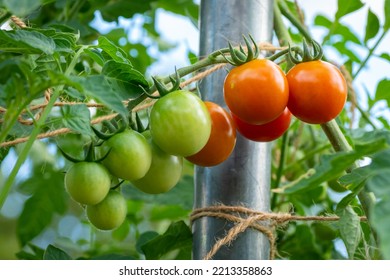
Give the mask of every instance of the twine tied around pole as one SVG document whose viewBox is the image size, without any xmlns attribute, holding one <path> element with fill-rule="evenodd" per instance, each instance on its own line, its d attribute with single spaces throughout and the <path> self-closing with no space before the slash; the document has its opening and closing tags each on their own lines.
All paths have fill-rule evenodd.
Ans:
<svg viewBox="0 0 390 280">
<path fill-rule="evenodd" d="M 220 204 L 222 205 L 217 205 L 195 209 L 190 216 L 190 221 L 192 225 L 195 220 L 205 217 L 211 217 L 223 219 L 228 221 L 234 223 L 233 227 L 229 229 L 225 236 L 219 239 L 213 246 L 208 253 L 204 256 L 203 260 L 211 260 L 221 247 L 226 245 L 230 246 L 233 241 L 242 233 L 249 228 L 255 229 L 265 235 L 269 241 L 270 245 L 269 259 L 274 259 L 277 252 L 275 231 L 276 227 L 292 221 L 304 221 L 327 222 L 337 221 L 341 218 L 335 215 L 325 216 L 300 216 L 289 213 L 272 213 L 257 211 L 241 206 L 228 206 Z M 362 221 L 367 221 L 367 217 L 363 216 L 359 218 Z"/>
</svg>

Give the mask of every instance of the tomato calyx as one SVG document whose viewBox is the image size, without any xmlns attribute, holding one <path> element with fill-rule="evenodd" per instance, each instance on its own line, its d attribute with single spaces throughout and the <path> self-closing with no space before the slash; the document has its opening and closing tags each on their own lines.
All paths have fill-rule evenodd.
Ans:
<svg viewBox="0 0 390 280">
<path fill-rule="evenodd" d="M 154 85 L 154 86 L 149 88 L 149 90 L 147 90 L 141 86 L 140 86 L 146 96 L 152 99 L 158 99 L 170 93 L 181 89 L 180 86 L 180 76 L 177 70 L 175 68 L 174 78 L 173 75 L 168 76 L 170 81 L 172 85 L 172 87 L 171 88 L 167 88 L 167 86 L 162 82 L 157 79 L 158 78 L 152 77 L 152 78 Z M 159 94 L 160 95 L 154 95 L 153 93 L 156 89 Z"/>
<path fill-rule="evenodd" d="M 61 153 L 65 158 L 71 162 L 75 163 L 86 162 L 94 162 L 99 163 L 103 161 L 108 155 L 110 151 L 109 149 L 101 158 L 96 158 L 95 151 L 95 147 L 97 146 L 95 143 L 91 142 L 84 151 L 84 158 L 80 159 L 74 157 L 68 154 L 60 147 L 59 146 L 57 147 Z"/>
<path fill-rule="evenodd" d="M 235 66 L 238 66 L 246 63 L 255 59 L 259 56 L 259 49 L 255 41 L 251 35 L 249 35 L 250 41 L 246 36 L 242 36 L 245 42 L 246 48 L 246 52 L 244 48 L 240 43 L 239 48 L 240 49 L 233 48 L 232 44 L 228 41 L 228 49 L 223 49 L 219 51 L 219 54 L 223 56 L 226 61 L 227 62 Z M 230 57 L 226 56 L 225 51 L 229 53 Z"/>
<path fill-rule="evenodd" d="M 290 44 L 289 43 L 288 53 L 289 57 L 294 64 L 299 64 L 299 63 L 312 61 L 319 60 L 322 58 L 323 54 L 323 50 L 321 46 L 317 41 L 313 40 L 311 40 L 310 45 L 307 43 L 305 39 L 303 39 L 303 44 L 302 42 L 303 50 L 297 51 L 297 49 L 290 46 Z"/>
<path fill-rule="evenodd" d="M 100 139 L 104 141 L 108 140 L 109 139 L 115 135 L 122 132 L 129 127 L 129 120 L 123 115 L 121 114 L 119 115 L 120 119 L 118 122 L 117 120 L 116 125 L 118 126 L 114 126 L 114 124 L 107 122 L 105 123 L 110 133 L 105 133 L 99 130 L 92 126 L 91 127 L 96 136 Z M 122 123 L 119 126 L 119 121 Z"/>
</svg>

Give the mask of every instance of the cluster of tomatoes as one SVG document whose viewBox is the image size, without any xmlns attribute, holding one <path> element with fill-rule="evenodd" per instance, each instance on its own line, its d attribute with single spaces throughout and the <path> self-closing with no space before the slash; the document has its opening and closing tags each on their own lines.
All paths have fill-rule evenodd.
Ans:
<svg viewBox="0 0 390 280">
<path fill-rule="evenodd" d="M 236 131 L 252 141 L 266 142 L 274 140 L 283 135 L 289 127 L 292 115 L 304 122 L 318 124 L 330 121 L 338 115 L 343 108 L 347 98 L 347 88 L 345 80 L 339 70 L 331 64 L 321 61 L 314 61 L 297 64 L 285 75 L 278 65 L 267 59 L 255 59 L 232 69 L 227 75 L 224 84 L 224 96 L 229 112 L 213 102 L 203 100 L 190 91 L 179 89 L 162 95 L 151 109 L 149 119 L 149 129 L 141 133 L 130 129 L 116 133 L 103 143 L 100 149 L 102 154 L 106 155 L 101 162 L 80 162 L 73 165 L 65 176 L 65 185 L 68 192 L 74 200 L 86 206 L 86 211 L 89 221 L 98 228 L 104 230 L 114 229 L 123 223 L 127 212 L 126 202 L 121 193 L 111 188 L 111 178 L 114 177 L 131 182 L 133 186 L 146 193 L 155 194 L 167 192 L 177 184 L 181 176 L 184 158 L 197 165 L 208 167 L 218 165 L 227 159 L 233 151 L 236 141 Z"/>
<path fill-rule="evenodd" d="M 291 115 L 304 122 L 311 124 L 322 124 L 335 118 L 342 110 L 345 104 L 347 96 L 347 84 L 341 72 L 332 64 L 319 60 L 303 62 L 296 65 L 285 74 L 278 65 L 271 61 L 264 59 L 255 59 L 231 70 L 225 79 L 224 88 L 224 95 L 225 101 L 231 112 L 238 131 L 245 137 L 254 141 L 272 141 L 283 135 L 290 125 Z"/>
</svg>

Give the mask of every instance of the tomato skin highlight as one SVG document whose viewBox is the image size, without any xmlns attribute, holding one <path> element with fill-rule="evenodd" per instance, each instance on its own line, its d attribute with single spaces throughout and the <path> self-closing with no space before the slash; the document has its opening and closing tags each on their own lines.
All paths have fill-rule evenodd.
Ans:
<svg viewBox="0 0 390 280">
<path fill-rule="evenodd" d="M 347 98 L 347 85 L 345 79 L 339 69 L 330 63 L 318 60 L 296 64 L 287 74 L 290 93 L 289 101 L 287 106 L 293 115 L 302 121 L 311 124 L 322 124 L 336 118 L 343 109 Z"/>
<path fill-rule="evenodd" d="M 110 175 L 107 169 L 102 165 L 98 163 L 92 162 L 80 162 L 74 164 L 67 172 L 65 175 L 65 187 L 67 191 L 73 200 L 79 203 L 89 205 L 93 205 L 98 203 L 102 201 L 110 190 L 111 180 Z"/>
<path fill-rule="evenodd" d="M 127 213 L 127 204 L 125 199 L 122 194 L 115 190 L 111 190 L 104 199 L 104 200 L 99 203 L 95 205 L 87 205 L 86 210 L 87 216 L 90 222 L 97 228 L 101 230 L 112 230 L 120 226 L 125 220 Z"/>
<path fill-rule="evenodd" d="M 137 180 L 131 182 L 135 187 L 142 191 L 146 193 L 152 194 L 156 194 L 168 192 L 171 189 L 177 184 L 181 177 L 183 166 L 183 158 L 181 157 L 168 154 L 163 151 L 155 144 L 151 138 L 150 131 L 146 131 L 142 133 L 151 145 L 152 149 L 152 162 L 150 167 L 147 173 L 141 179 Z"/>
<path fill-rule="evenodd" d="M 170 93 L 160 98 L 152 107 L 150 115 L 150 129 L 153 140 L 162 150 L 169 154 L 185 157 L 195 154 L 205 146 L 210 136 L 211 130 L 211 120 L 206 106 L 200 98 L 191 92 L 184 90 L 179 90 Z"/>
<path fill-rule="evenodd" d="M 113 175 L 119 178 L 127 180 L 135 180 L 143 177 L 149 169 L 151 164 L 152 156 L 151 148 L 144 136 L 137 132 L 132 130 L 126 130 L 109 138 L 103 145 L 103 155 L 109 151 L 108 155 L 102 162 Z"/>
<path fill-rule="evenodd" d="M 277 118 L 283 111 L 287 104 L 289 96 L 289 89 L 286 77 L 284 73 L 278 65 L 271 61 L 264 59 L 256 59 L 234 68 L 227 75 L 224 82 L 224 95 L 225 101 L 231 112 L 245 122 L 252 124 L 262 124 L 267 123 Z"/>
<path fill-rule="evenodd" d="M 211 135 L 206 145 L 197 153 L 186 158 L 189 161 L 197 165 L 207 167 L 218 165 L 227 159 L 234 149 L 236 141 L 236 131 L 234 122 L 232 116 L 223 108 L 217 104 L 209 101 L 204 101 L 210 114 L 212 122 Z"/>
<path fill-rule="evenodd" d="M 275 140 L 283 135 L 288 129 L 290 125 L 292 115 L 286 107 L 282 114 L 274 120 L 266 124 L 258 125 L 249 124 L 239 119 L 237 116 L 233 115 L 233 118 L 235 122 L 237 129 L 241 135 L 250 140 L 258 142 L 269 142 Z"/>
</svg>

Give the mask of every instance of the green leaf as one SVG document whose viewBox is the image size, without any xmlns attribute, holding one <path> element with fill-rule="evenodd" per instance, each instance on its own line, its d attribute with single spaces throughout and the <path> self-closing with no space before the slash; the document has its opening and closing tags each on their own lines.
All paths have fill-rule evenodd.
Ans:
<svg viewBox="0 0 390 280">
<path fill-rule="evenodd" d="M 197 22 L 198 22 L 199 9 L 199 5 L 195 4 L 193 0 L 159 0 L 157 4 L 159 8 L 162 8 L 170 12 L 171 12 L 188 17 L 191 21 L 196 27 L 198 26 Z"/>
<path fill-rule="evenodd" d="M 323 155 L 320 159 L 319 165 L 315 168 L 315 172 L 310 176 L 289 184 L 283 187 L 285 193 L 294 193 L 302 191 L 307 191 L 317 187 L 324 182 L 337 178 L 338 174 L 339 174 L 351 167 L 354 162 L 362 157 L 367 156 L 384 149 L 388 146 L 386 140 L 382 134 L 377 134 L 375 138 L 371 136 L 366 136 L 356 142 L 355 146 L 355 150 L 347 152 L 339 152 L 329 155 Z M 371 133 L 372 135 L 376 134 Z"/>
<path fill-rule="evenodd" d="M 166 254 L 174 250 L 180 249 L 185 250 L 192 250 L 192 233 L 190 229 L 183 221 L 179 221 L 171 224 L 168 228 L 165 233 L 154 238 L 148 242 L 141 246 L 141 248 L 145 255 L 146 259 L 150 260 L 154 260 L 159 259 Z"/>
<path fill-rule="evenodd" d="M 390 62 L 390 54 L 388 53 L 382 53 L 379 57 L 384 59 Z"/>
<path fill-rule="evenodd" d="M 351 31 L 351 28 L 339 22 L 335 23 L 328 18 L 322 15 L 317 15 L 314 20 L 314 24 L 318 26 L 322 26 L 328 29 L 331 29 L 332 35 L 337 34 L 337 35 L 341 35 L 343 39 L 341 42 L 345 43 L 344 44 L 348 41 L 355 43 L 360 45 L 361 44 L 360 40 L 356 34 Z M 332 41 L 331 45 L 335 44 Z M 329 33 L 328 36 L 330 36 Z"/>
<path fill-rule="evenodd" d="M 19 1 L 11 0 L 2 0 L 3 5 L 13 14 L 14 14 L 20 17 L 23 17 L 31 13 L 35 10 L 41 5 L 41 1 L 33 0 L 17 0 Z"/>
<path fill-rule="evenodd" d="M 155 1 L 155 0 L 132 1 L 130 4 L 128 0 L 117 0 L 115 1 L 107 1 L 100 10 L 103 17 L 106 21 L 118 21 L 119 17 L 131 18 L 138 13 L 143 13 L 151 9 L 151 3 Z"/>
<path fill-rule="evenodd" d="M 323 15 L 317 15 L 314 20 L 314 24 L 318 26 L 322 26 L 328 28 L 332 25 L 332 21 Z"/>
<path fill-rule="evenodd" d="M 16 257 L 21 260 L 42 260 L 44 255 L 44 250 L 41 248 L 33 244 L 29 243 L 28 243 L 25 248 L 21 251 L 17 253 L 16 252 Z"/>
<path fill-rule="evenodd" d="M 75 105 L 66 105 L 61 108 L 62 116 L 61 120 L 64 126 L 70 129 L 75 132 L 82 134 L 89 135 L 93 136 L 94 134 L 90 126 L 91 119 L 89 110 L 85 104 L 79 104 Z"/>
<path fill-rule="evenodd" d="M 386 32 L 390 27 L 390 0 L 385 0 L 384 4 L 384 8 L 385 22 L 383 27 Z"/>
<path fill-rule="evenodd" d="M 131 66 L 131 62 L 128 59 L 128 54 L 125 52 L 111 41 L 105 37 L 101 35 L 98 39 L 98 45 L 97 47 L 102 49 L 104 55 L 115 61 L 130 64 Z"/>
<path fill-rule="evenodd" d="M 358 10 L 364 6 L 364 3 L 361 2 L 361 0 L 338 0 L 338 6 L 337 11 L 335 16 L 337 21 L 342 17 Z"/>
<path fill-rule="evenodd" d="M 72 259 L 67 253 L 60 249 L 50 244 L 46 249 L 44 253 L 43 259 L 46 260 L 70 260 Z"/>
<path fill-rule="evenodd" d="M 390 166 L 386 169 L 388 170 L 383 170 L 382 172 L 378 172 L 378 174 L 373 175 L 368 179 L 367 183 L 367 187 L 379 198 L 390 197 Z M 387 153 L 388 157 L 390 153 Z"/>
<path fill-rule="evenodd" d="M 380 27 L 380 23 L 378 18 L 376 14 L 371 11 L 369 8 L 367 16 L 367 21 L 365 35 L 364 42 L 367 43 L 367 41 L 376 36 L 378 32 Z"/>
<path fill-rule="evenodd" d="M 295 228 L 293 234 L 287 236 L 284 240 L 280 240 L 278 243 L 278 252 L 285 252 L 289 255 L 289 259 L 296 260 L 307 260 L 320 259 L 324 257 L 321 254 L 320 245 L 316 242 L 314 233 L 313 228 L 306 224 L 298 224 Z"/>
<path fill-rule="evenodd" d="M 352 207 L 348 205 L 347 207 L 341 209 L 337 209 L 336 214 L 341 218 L 338 222 L 340 234 L 343 241 L 345 245 L 350 259 L 353 259 L 355 253 L 361 239 L 362 235 L 360 224 L 360 219 L 356 212 L 354 211 Z"/>
<path fill-rule="evenodd" d="M 71 77 L 72 80 L 77 83 L 81 86 L 81 92 L 90 97 L 95 99 L 99 102 L 105 105 L 116 112 L 125 115 L 129 114 L 126 108 L 122 102 L 122 99 L 119 93 L 113 89 L 110 83 L 107 78 L 103 75 L 91 75 L 86 77 Z"/>
<path fill-rule="evenodd" d="M 390 89 L 390 79 L 385 78 L 380 81 L 377 86 L 375 96 L 375 100 L 385 100 L 387 103 L 389 107 L 390 105 L 390 93 L 389 95 Z"/>
<path fill-rule="evenodd" d="M 0 30 L 0 50 L 10 52 L 14 52 L 26 54 L 26 53 L 33 54 L 39 54 L 43 53 L 48 54 L 53 54 L 56 48 L 55 43 L 53 39 L 48 37 L 43 34 L 36 31 L 27 29 L 21 30 L 9 30 L 11 31 Z"/>
<path fill-rule="evenodd" d="M 339 53 L 348 57 L 350 61 L 360 63 L 361 61 L 359 57 L 356 53 L 352 51 L 350 47 L 349 48 L 345 42 L 335 42 L 337 43 L 333 43 L 332 46 L 337 49 Z"/>
<path fill-rule="evenodd" d="M 24 245 L 43 231 L 50 223 L 55 213 L 63 214 L 66 209 L 66 195 L 63 184 L 64 179 L 62 174 L 54 170 L 50 170 L 50 167 L 46 167 L 44 176 L 35 174 L 34 178 L 36 186 L 38 187 L 31 197 L 25 202 L 23 210 L 18 220 L 17 229 L 17 235 L 22 245 Z"/>
<path fill-rule="evenodd" d="M 390 259 L 390 234 L 389 236 L 390 228 L 390 197 L 387 197 L 376 203 L 373 208 L 371 214 L 371 222 L 378 235 L 379 239 L 379 247 L 384 259 Z"/>
<path fill-rule="evenodd" d="M 143 91 L 141 87 L 148 89 L 149 87 L 148 83 L 142 74 L 127 63 L 119 62 L 111 60 L 104 64 L 102 72 L 108 79 L 107 79 L 110 84 L 112 88 L 116 90 L 123 100 L 131 99 L 135 98 L 140 95 Z"/>
<path fill-rule="evenodd" d="M 153 231 L 147 231 L 143 233 L 142 233 L 138 239 L 137 238 L 136 248 L 139 253 L 143 253 L 142 248 L 142 246 L 149 242 L 155 238 L 159 236 L 159 235 L 157 232 Z"/>
</svg>

